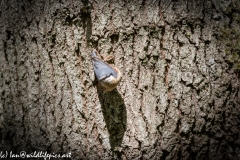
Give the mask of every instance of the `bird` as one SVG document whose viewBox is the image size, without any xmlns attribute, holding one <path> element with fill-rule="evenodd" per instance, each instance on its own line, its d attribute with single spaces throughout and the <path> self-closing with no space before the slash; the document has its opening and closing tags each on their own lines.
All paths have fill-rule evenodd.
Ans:
<svg viewBox="0 0 240 160">
<path fill-rule="evenodd" d="M 111 91 L 116 88 L 120 81 L 121 81 L 122 75 L 122 74 L 118 68 L 110 66 L 110 65 L 102 60 L 98 57 L 97 56 L 95 51 L 93 51 L 91 55 L 92 62 L 93 66 L 94 72 L 98 81 L 99 81 L 101 86 L 104 92 L 105 91 Z"/>
</svg>

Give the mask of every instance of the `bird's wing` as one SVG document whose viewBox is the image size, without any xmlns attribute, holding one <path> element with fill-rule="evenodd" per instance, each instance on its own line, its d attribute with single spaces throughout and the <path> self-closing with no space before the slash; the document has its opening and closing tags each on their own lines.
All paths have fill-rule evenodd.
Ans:
<svg viewBox="0 0 240 160">
<path fill-rule="evenodd" d="M 108 77 L 112 75 L 113 77 L 117 78 L 117 72 L 110 66 L 106 63 L 94 56 L 92 58 L 93 63 L 94 71 L 98 80 L 102 80 L 104 78 Z"/>
</svg>

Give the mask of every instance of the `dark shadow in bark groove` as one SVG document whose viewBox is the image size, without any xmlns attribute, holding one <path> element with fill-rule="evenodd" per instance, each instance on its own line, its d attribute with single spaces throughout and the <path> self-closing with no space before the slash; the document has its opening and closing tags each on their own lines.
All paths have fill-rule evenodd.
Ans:
<svg viewBox="0 0 240 160">
<path fill-rule="evenodd" d="M 86 41 L 88 47 L 91 40 L 92 30 L 92 26 L 91 11 L 91 5 L 89 1 L 87 0 L 82 0 L 82 3 L 85 5 L 81 8 L 80 12 L 81 14 L 81 18 L 83 25 L 83 26 L 85 33 Z"/>
<path fill-rule="evenodd" d="M 115 147 L 121 147 L 121 145 L 125 131 L 126 131 L 127 118 L 126 111 L 126 106 L 124 103 L 124 99 L 122 98 L 120 93 L 115 88 L 113 91 L 109 92 L 103 92 L 101 89 L 97 88 L 98 95 L 102 110 L 104 118 L 109 134 L 111 148 L 113 151 L 117 148 Z"/>
</svg>

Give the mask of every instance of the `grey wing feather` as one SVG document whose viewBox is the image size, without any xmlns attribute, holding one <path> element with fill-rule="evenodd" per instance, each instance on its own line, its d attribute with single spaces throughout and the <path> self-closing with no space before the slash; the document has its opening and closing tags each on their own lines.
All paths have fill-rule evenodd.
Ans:
<svg viewBox="0 0 240 160">
<path fill-rule="evenodd" d="M 96 56 L 92 56 L 93 65 L 94 69 L 94 71 L 98 80 L 100 80 L 107 77 L 111 76 L 111 75 L 115 77 L 116 79 L 117 77 L 117 73 L 114 69 L 104 62 L 100 60 L 97 58 L 94 57 Z"/>
</svg>

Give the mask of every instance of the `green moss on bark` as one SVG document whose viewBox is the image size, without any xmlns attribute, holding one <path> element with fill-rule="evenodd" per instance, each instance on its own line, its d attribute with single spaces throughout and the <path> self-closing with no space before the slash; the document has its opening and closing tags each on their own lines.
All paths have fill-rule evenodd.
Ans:
<svg viewBox="0 0 240 160">
<path fill-rule="evenodd" d="M 225 12 L 228 16 L 230 19 L 230 20 L 229 24 L 224 24 L 226 25 L 222 28 L 221 29 L 221 37 L 225 45 L 226 53 L 226 59 L 229 63 L 233 65 L 235 71 L 239 72 L 240 70 L 240 28 L 239 29 L 240 23 L 240 2 L 238 1 L 234 1 L 236 2 L 232 2 L 226 10 Z"/>
</svg>

